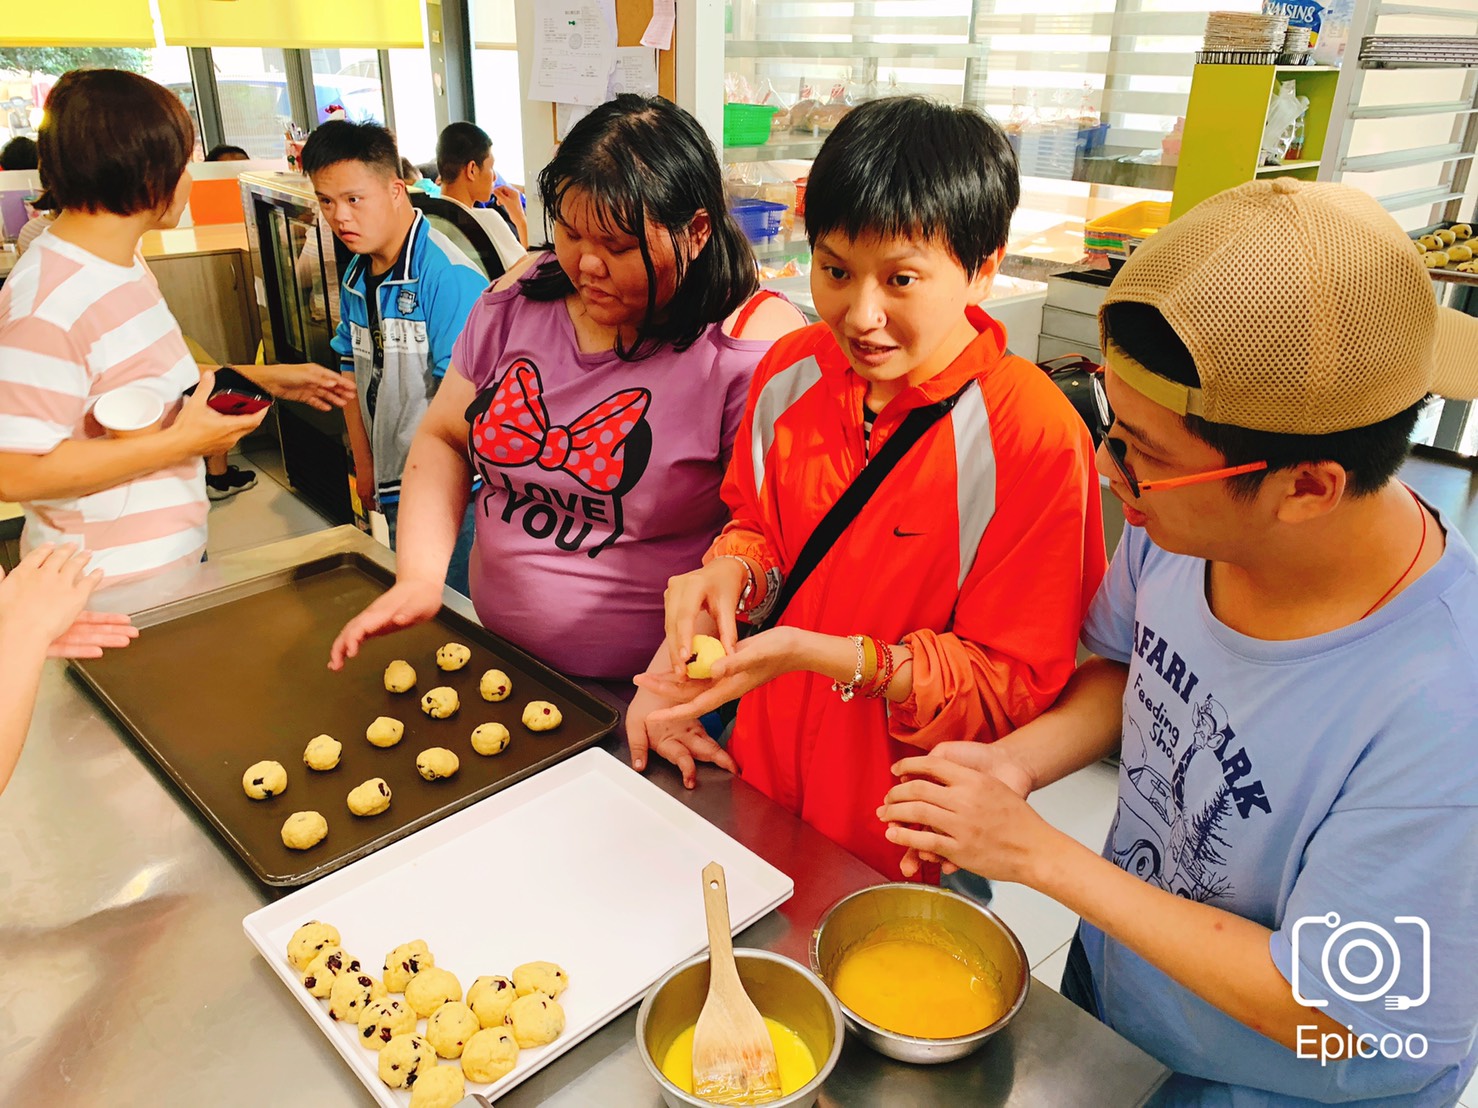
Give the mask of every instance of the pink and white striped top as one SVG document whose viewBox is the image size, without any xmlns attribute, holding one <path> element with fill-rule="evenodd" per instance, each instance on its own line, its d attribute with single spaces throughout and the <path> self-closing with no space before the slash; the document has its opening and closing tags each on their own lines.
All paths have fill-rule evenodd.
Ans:
<svg viewBox="0 0 1478 1108">
<path fill-rule="evenodd" d="M 166 404 L 166 423 L 175 419 L 183 391 L 199 381 L 198 369 L 152 275 L 139 257 L 129 268 L 110 263 L 53 234 L 44 234 L 18 262 L 0 292 L 0 451 L 44 455 L 68 440 L 98 439 L 106 434 L 90 413 L 100 395 L 126 385 L 141 385 L 157 392 Z M 93 553 L 91 568 L 103 570 L 109 583 L 199 561 L 205 546 L 208 507 L 201 460 L 195 459 L 88 496 L 25 503 L 24 551 L 47 542 L 72 542 Z"/>
</svg>

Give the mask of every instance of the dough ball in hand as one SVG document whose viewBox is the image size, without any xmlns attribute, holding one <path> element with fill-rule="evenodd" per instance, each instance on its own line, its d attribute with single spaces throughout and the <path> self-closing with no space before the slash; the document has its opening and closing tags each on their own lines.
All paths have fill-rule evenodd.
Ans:
<svg viewBox="0 0 1478 1108">
<path fill-rule="evenodd" d="M 435 966 L 435 958 L 424 940 L 417 939 L 400 945 L 386 955 L 383 967 L 384 981 L 388 991 L 395 993 L 402 993 L 410 979 L 423 970 Z"/>
<path fill-rule="evenodd" d="M 471 656 L 471 651 L 466 645 L 450 642 L 437 649 L 436 661 L 439 668 L 444 671 L 451 672 L 459 670 L 467 664 Z"/>
<path fill-rule="evenodd" d="M 416 1015 L 403 999 L 392 996 L 385 996 L 372 1000 L 362 1008 L 358 1022 L 360 1043 L 370 1049 L 378 1051 L 384 1049 L 395 1036 L 412 1034 L 416 1029 Z"/>
<path fill-rule="evenodd" d="M 282 793 L 286 790 L 288 782 L 286 770 L 279 762 L 267 760 L 255 763 L 244 772 L 242 782 L 244 791 L 249 798 L 256 800 L 268 799 Z"/>
<path fill-rule="evenodd" d="M 564 1031 L 565 1017 L 561 1004 L 541 993 L 536 992 L 516 999 L 510 1009 L 508 1020 L 519 1047 L 523 1049 L 545 1045 L 554 1041 Z"/>
<path fill-rule="evenodd" d="M 303 761 L 308 768 L 319 772 L 333 770 L 339 763 L 342 750 L 342 744 L 327 734 L 321 734 L 310 740 L 305 749 Z"/>
<path fill-rule="evenodd" d="M 501 1027 L 513 1002 L 517 997 L 516 985 L 508 978 L 501 976 L 481 976 L 476 979 L 467 994 L 467 1003 L 476 1015 L 483 1028 Z"/>
<path fill-rule="evenodd" d="M 462 1070 L 468 1080 L 478 1084 L 491 1083 L 501 1079 L 515 1068 L 519 1053 L 519 1046 L 510 1027 L 499 1024 L 479 1031 L 468 1041 L 461 1057 Z"/>
<path fill-rule="evenodd" d="M 433 1068 L 423 1069 L 411 1091 L 410 1108 L 454 1108 L 466 1095 L 465 1081 L 460 1067 L 448 1065 L 438 1065 Z"/>
<path fill-rule="evenodd" d="M 537 992 L 556 1000 L 568 986 L 568 977 L 560 966 L 550 962 L 539 961 L 524 964 L 514 969 L 512 976 L 518 996 L 525 996 Z"/>
<path fill-rule="evenodd" d="M 522 724 L 531 731 L 539 732 L 548 731 L 558 728 L 562 722 L 562 714 L 556 706 L 546 701 L 531 701 L 524 709 L 522 715 Z"/>
<path fill-rule="evenodd" d="M 417 680 L 415 671 L 409 663 L 403 660 L 395 660 L 388 665 L 384 673 L 384 683 L 387 690 L 393 693 L 405 693 L 415 686 Z"/>
<path fill-rule="evenodd" d="M 504 700 L 511 694 L 512 688 L 511 678 L 501 670 L 493 669 L 485 672 L 480 679 L 479 688 L 480 694 L 486 701 L 497 702 Z"/>
<path fill-rule="evenodd" d="M 459 757 L 449 749 L 437 747 L 422 751 L 417 757 L 416 768 L 421 777 L 428 781 L 436 781 L 454 776 L 459 770 Z"/>
<path fill-rule="evenodd" d="M 480 1023 L 473 1011 L 467 1004 L 457 1001 L 445 1003 L 438 1007 L 427 1020 L 426 1038 L 437 1054 L 446 1059 L 456 1059 L 460 1057 L 468 1040 L 480 1030 Z"/>
<path fill-rule="evenodd" d="M 387 748 L 395 746 L 402 739 L 404 732 L 404 724 L 399 720 L 391 717 L 379 716 L 366 728 L 366 740 L 376 747 Z"/>
<path fill-rule="evenodd" d="M 459 980 L 450 972 L 437 966 L 422 970 L 409 980 L 405 989 L 405 998 L 417 1016 L 430 1017 L 442 1004 L 462 1000 L 463 995 Z"/>
<path fill-rule="evenodd" d="M 355 973 L 340 973 L 336 978 L 330 993 L 329 1015 L 333 1019 L 357 1024 L 364 1009 L 369 1003 L 386 996 L 386 989 L 380 981 L 363 972 Z"/>
<path fill-rule="evenodd" d="M 381 1080 L 392 1089 L 407 1088 L 413 1086 L 423 1068 L 428 1070 L 437 1065 L 436 1054 L 427 1039 L 413 1033 L 395 1034 L 380 1052 L 378 1063 L 378 1073 Z"/>
<path fill-rule="evenodd" d="M 340 972 L 357 973 L 363 971 L 360 962 L 350 956 L 340 947 L 336 945 L 320 952 L 301 973 L 300 980 L 310 994 L 319 998 L 327 998 L 331 993 L 333 984 Z"/>
<path fill-rule="evenodd" d="M 693 652 L 686 665 L 686 671 L 689 678 L 700 680 L 706 680 L 712 678 L 711 665 L 726 654 L 724 648 L 719 640 L 710 636 L 700 634 L 694 636 L 692 647 Z"/>
<path fill-rule="evenodd" d="M 433 688 L 421 698 L 421 707 L 424 713 L 433 719 L 448 719 L 457 712 L 460 706 L 458 695 L 454 689 L 444 686 Z"/>
<path fill-rule="evenodd" d="M 347 804 L 351 813 L 357 816 L 370 816 L 382 813 L 391 805 L 391 790 L 383 778 L 373 778 L 352 789 L 348 795 Z"/>
<path fill-rule="evenodd" d="M 298 811 L 289 816 L 282 826 L 281 837 L 285 846 L 294 850 L 306 850 L 315 846 L 325 838 L 328 832 L 327 820 L 318 811 Z"/>
<path fill-rule="evenodd" d="M 472 731 L 471 742 L 474 750 L 481 755 L 490 756 L 499 754 L 506 749 L 512 738 L 506 726 L 495 721 L 479 725 Z"/>
<path fill-rule="evenodd" d="M 290 939 L 287 948 L 287 956 L 293 967 L 301 972 L 324 950 L 338 947 L 342 937 L 335 926 L 315 920 L 310 920 L 296 930 Z"/>
</svg>

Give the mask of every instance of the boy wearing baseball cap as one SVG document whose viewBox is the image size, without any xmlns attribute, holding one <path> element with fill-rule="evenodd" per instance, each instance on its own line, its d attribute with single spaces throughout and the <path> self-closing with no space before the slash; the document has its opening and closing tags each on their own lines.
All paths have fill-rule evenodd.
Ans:
<svg viewBox="0 0 1478 1108">
<path fill-rule="evenodd" d="M 1092 652 L 1051 711 L 994 744 L 947 744 L 893 767 L 904 778 L 878 810 L 910 871 L 923 856 L 1037 888 L 1081 914 L 1062 991 L 1175 1071 L 1157 1103 L 1267 1106 L 1330 1102 L 1454 1105 L 1478 1064 L 1478 866 L 1478 560 L 1463 537 L 1394 477 L 1427 396 L 1478 397 L 1478 321 L 1438 307 L 1412 244 L 1373 199 L 1348 187 L 1280 179 L 1249 184 L 1210 199 L 1148 241 L 1122 269 L 1101 310 L 1106 396 L 1115 422 L 1098 460 L 1130 523 L 1082 632 Z M 1024 801 L 1027 794 L 1118 749 L 1121 754 L 1118 812 L 1101 857 L 1049 826 Z M 1312 240 L 1341 244 L 1315 259 L 1287 247 Z"/>
</svg>

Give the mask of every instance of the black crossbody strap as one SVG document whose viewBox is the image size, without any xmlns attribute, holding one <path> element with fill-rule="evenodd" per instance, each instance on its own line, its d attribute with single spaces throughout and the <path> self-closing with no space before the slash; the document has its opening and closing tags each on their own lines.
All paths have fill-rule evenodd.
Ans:
<svg viewBox="0 0 1478 1108">
<path fill-rule="evenodd" d="M 895 432 L 848 487 L 811 533 L 786 577 L 776 602 L 765 623 L 766 628 L 776 626 L 797 592 L 855 519 L 891 471 L 928 430 L 950 412 L 967 389 L 977 385 L 973 379 L 952 396 L 909 412 Z"/>
</svg>

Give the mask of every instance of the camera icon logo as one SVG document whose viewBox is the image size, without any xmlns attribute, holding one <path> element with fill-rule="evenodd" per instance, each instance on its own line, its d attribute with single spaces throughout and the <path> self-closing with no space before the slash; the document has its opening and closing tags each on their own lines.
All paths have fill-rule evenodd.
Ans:
<svg viewBox="0 0 1478 1108">
<path fill-rule="evenodd" d="M 1342 924 L 1337 912 L 1302 917 L 1296 920 L 1292 932 L 1292 988 L 1295 1001 L 1309 1008 L 1327 1007 L 1328 1001 L 1305 996 L 1301 947 L 1307 933 L 1316 943 L 1321 933 L 1325 940 L 1319 961 L 1322 984 L 1348 1002 L 1363 1003 L 1383 1000 L 1386 1010 L 1403 1011 L 1423 1005 L 1430 996 L 1430 928 L 1423 918 L 1412 916 L 1396 916 L 1393 924 L 1413 929 L 1420 941 L 1421 974 L 1419 995 L 1390 994 L 1402 971 L 1402 949 L 1389 929 L 1367 921 L 1353 920 Z M 1354 955 L 1366 963 L 1357 970 L 1351 963 Z"/>
</svg>

